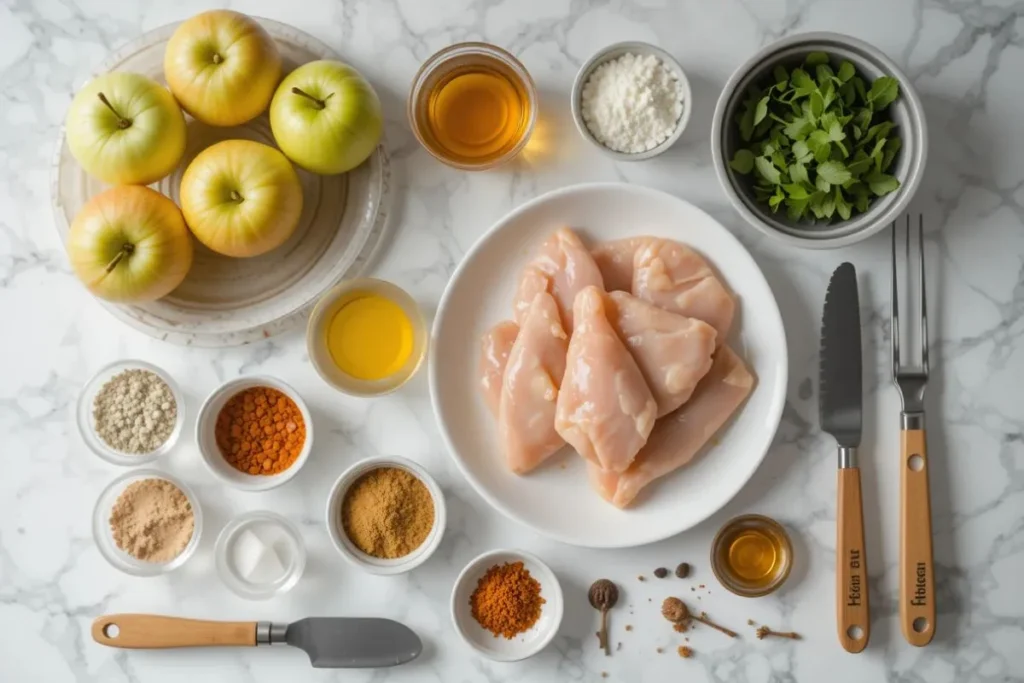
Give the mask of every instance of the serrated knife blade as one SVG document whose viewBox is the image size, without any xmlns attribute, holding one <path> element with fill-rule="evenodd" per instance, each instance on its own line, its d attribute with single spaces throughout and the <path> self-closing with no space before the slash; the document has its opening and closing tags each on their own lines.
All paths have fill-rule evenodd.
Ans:
<svg viewBox="0 0 1024 683">
<path fill-rule="evenodd" d="M 855 448 L 860 445 L 862 426 L 862 358 L 858 287 L 856 271 L 853 265 L 847 262 L 840 265 L 833 274 L 826 291 L 821 329 L 819 379 L 819 414 L 822 429 L 835 437 L 840 446 Z"/>
<path fill-rule="evenodd" d="M 870 617 L 860 472 L 857 461 L 857 448 L 860 444 L 862 429 L 862 358 L 858 287 L 856 270 L 851 263 L 843 263 L 834 271 L 826 292 L 821 327 L 819 378 L 819 415 L 822 429 L 834 436 L 838 444 L 836 563 L 836 597 L 837 633 L 841 646 L 850 653 L 859 653 L 866 647 L 870 632 Z"/>
</svg>

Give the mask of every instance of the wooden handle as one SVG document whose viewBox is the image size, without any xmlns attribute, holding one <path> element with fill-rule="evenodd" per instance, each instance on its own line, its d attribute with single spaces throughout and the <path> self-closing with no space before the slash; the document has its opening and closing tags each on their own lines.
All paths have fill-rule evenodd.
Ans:
<svg viewBox="0 0 1024 683">
<path fill-rule="evenodd" d="M 256 622 L 230 622 L 210 621 L 142 614 L 115 614 L 98 617 L 92 624 L 92 637 L 97 643 L 113 647 L 131 649 L 168 648 L 216 646 L 256 646 Z"/>
<path fill-rule="evenodd" d="M 899 561 L 899 609 L 901 628 L 906 641 L 915 646 L 926 646 L 934 636 L 936 617 L 928 465 L 926 449 L 926 434 L 924 430 L 903 430 L 901 434 L 900 550 Z"/>
<path fill-rule="evenodd" d="M 854 468 L 839 468 L 838 481 L 836 566 L 837 582 L 837 626 L 840 643 L 845 650 L 852 653 L 861 652 L 867 645 L 870 633 L 870 618 L 868 588 L 868 575 L 864 537 L 860 469 Z"/>
</svg>

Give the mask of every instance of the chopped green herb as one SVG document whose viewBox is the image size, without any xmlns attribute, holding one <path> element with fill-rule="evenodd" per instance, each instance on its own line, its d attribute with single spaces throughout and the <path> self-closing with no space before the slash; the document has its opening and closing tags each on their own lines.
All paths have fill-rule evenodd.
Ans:
<svg viewBox="0 0 1024 683">
<path fill-rule="evenodd" d="M 801 66 L 789 70 L 783 65 L 774 66 L 771 76 L 749 88 L 735 121 L 744 144 L 728 163 L 735 172 L 752 177 L 754 198 L 777 212 L 781 206 L 791 220 L 815 219 L 829 221 L 838 216 L 842 221 L 867 210 L 872 200 L 897 190 L 901 183 L 890 173 L 902 144 L 895 124 L 884 111 L 899 97 L 899 81 L 886 75 L 867 82 L 849 61 L 834 60 L 824 52 L 809 53 Z"/>
</svg>

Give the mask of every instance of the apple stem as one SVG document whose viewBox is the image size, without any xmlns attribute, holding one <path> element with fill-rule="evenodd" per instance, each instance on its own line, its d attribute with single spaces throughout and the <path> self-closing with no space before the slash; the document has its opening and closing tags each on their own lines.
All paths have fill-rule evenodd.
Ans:
<svg viewBox="0 0 1024 683">
<path fill-rule="evenodd" d="M 119 119 L 118 124 L 118 129 L 125 129 L 132 125 L 132 120 L 124 117 L 117 112 L 117 111 L 102 92 L 98 93 L 98 97 L 101 101 Z"/>
<path fill-rule="evenodd" d="M 243 198 L 240 193 L 234 190 L 230 190 L 230 196 L 231 200 L 239 203 L 243 201 Z"/>
<path fill-rule="evenodd" d="M 323 110 L 326 105 L 326 100 L 330 98 L 334 93 L 329 94 L 326 98 L 322 99 L 313 96 L 296 87 L 292 87 L 291 92 L 309 99 L 316 103 L 318 109 Z"/>
<path fill-rule="evenodd" d="M 222 59 L 221 55 L 218 53 L 214 53 L 212 56 L 212 60 L 214 64 L 218 64 L 221 63 Z"/>
<path fill-rule="evenodd" d="M 105 269 L 105 272 L 110 274 L 123 258 L 133 253 L 134 249 L 134 245 L 126 242 L 121 248 L 112 260 L 108 264 Z"/>
</svg>

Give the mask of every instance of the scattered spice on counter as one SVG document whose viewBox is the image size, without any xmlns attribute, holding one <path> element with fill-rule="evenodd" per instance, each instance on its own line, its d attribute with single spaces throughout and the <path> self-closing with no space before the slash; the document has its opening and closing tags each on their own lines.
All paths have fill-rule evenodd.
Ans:
<svg viewBox="0 0 1024 683">
<path fill-rule="evenodd" d="M 656 651 L 658 654 L 662 654 L 664 651 L 662 647 L 658 647 L 657 646 Z"/>
<path fill-rule="evenodd" d="M 668 570 L 663 567 L 659 567 L 654 570 L 653 573 L 657 578 L 661 579 L 666 578 L 668 574 Z"/>
<path fill-rule="evenodd" d="M 679 656 L 682 658 L 689 658 L 693 655 L 693 650 L 687 646 L 683 645 L 678 647 L 677 651 Z"/>
<path fill-rule="evenodd" d="M 131 482 L 119 495 L 112 509 L 109 520 L 113 539 L 117 547 L 137 559 L 145 562 L 162 563 L 171 561 L 185 549 L 194 534 L 194 514 L 189 500 L 179 488 L 168 480 L 157 478 L 149 478 Z"/>
<path fill-rule="evenodd" d="M 625 630 L 628 632 L 632 631 L 633 629 L 632 625 L 628 624 L 625 626 Z"/>
<path fill-rule="evenodd" d="M 637 576 L 638 581 L 642 582 L 646 580 L 645 576 L 641 574 Z"/>
<path fill-rule="evenodd" d="M 698 616 L 690 613 L 686 605 L 679 599 L 675 597 L 668 597 L 663 602 L 661 611 L 663 616 L 669 621 L 675 624 L 688 622 L 689 619 L 694 619 L 714 628 L 733 638 L 737 637 L 738 634 L 730 629 L 721 626 L 709 620 L 705 611 Z"/>
<path fill-rule="evenodd" d="M 691 568 L 689 564 L 685 562 L 682 562 L 676 567 L 675 572 L 675 576 L 679 578 L 686 578 L 689 576 Z"/>
<path fill-rule="evenodd" d="M 622 643 L 620 640 L 617 644 L 616 651 L 620 651 L 622 648 Z"/>
<path fill-rule="evenodd" d="M 678 622 L 673 625 L 673 628 L 676 632 L 681 633 L 687 632 L 689 629 L 689 625 L 685 622 Z"/>
<path fill-rule="evenodd" d="M 496 637 L 500 635 L 509 639 L 530 629 L 540 617 L 542 606 L 546 601 L 541 595 L 541 586 L 525 567 L 522 561 L 491 566 L 479 580 L 477 586 L 470 598 L 471 613 L 478 623 Z"/>
<path fill-rule="evenodd" d="M 748 617 L 747 624 L 751 626 L 757 625 L 756 624 L 756 623 L 753 619 L 749 619 Z"/>
<path fill-rule="evenodd" d="M 610 646 L 608 636 L 607 619 L 608 611 L 616 605 L 619 595 L 618 587 L 611 581 L 607 579 L 599 579 L 593 583 L 588 592 L 588 598 L 591 606 L 601 612 L 601 626 L 598 634 L 599 645 L 605 652 L 606 656 L 610 656 Z"/>
<path fill-rule="evenodd" d="M 292 399 L 279 390 L 263 385 L 242 390 L 230 398 L 218 414 L 215 427 L 215 439 L 221 454 L 230 465 L 242 472 L 254 475 L 273 475 L 284 471 L 294 464 L 303 448 L 306 436 L 306 427 L 301 410 Z"/>
<path fill-rule="evenodd" d="M 759 639 L 763 639 L 767 636 L 771 636 L 791 639 L 800 641 L 801 637 L 798 633 L 792 632 L 781 632 L 773 631 L 770 627 L 763 625 L 756 630 L 756 637 Z"/>
<path fill-rule="evenodd" d="M 425 484 L 412 473 L 398 467 L 380 467 L 363 474 L 346 491 L 341 508 L 341 525 L 345 534 L 359 550 L 374 557 L 385 559 L 393 559 L 409 555 L 424 542 L 434 525 L 435 515 L 433 499 Z"/>
<path fill-rule="evenodd" d="M 608 674 L 609 675 L 607 671 L 602 671 L 601 673 L 601 677 L 604 678 L 608 678 Z"/>
<path fill-rule="evenodd" d="M 172 434 L 177 421 L 177 405 L 169 385 L 155 373 L 142 369 L 129 369 L 116 374 L 100 388 L 93 400 L 93 424 L 97 436 L 111 448 L 122 453 L 135 454 L 150 453 L 164 444 Z"/>
</svg>

